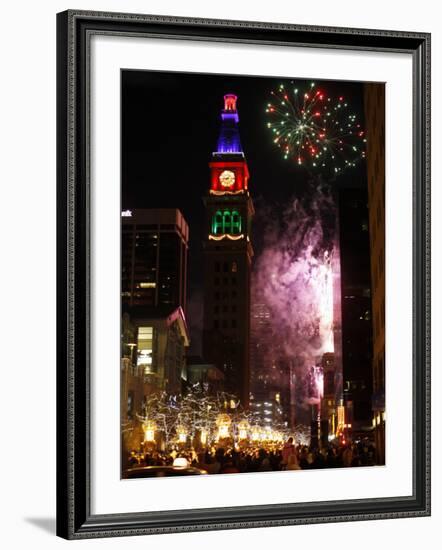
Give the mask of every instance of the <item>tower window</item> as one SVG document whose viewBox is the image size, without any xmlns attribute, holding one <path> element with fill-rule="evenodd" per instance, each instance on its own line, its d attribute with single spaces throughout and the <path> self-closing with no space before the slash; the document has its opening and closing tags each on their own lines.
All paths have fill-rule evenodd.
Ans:
<svg viewBox="0 0 442 550">
<path fill-rule="evenodd" d="M 217 210 L 214 214 L 212 220 L 212 234 L 216 235 L 221 234 L 240 234 L 242 229 L 241 217 L 238 210 L 229 210 L 227 209 L 223 211 Z"/>
<path fill-rule="evenodd" d="M 212 220 L 212 233 L 216 235 L 216 234 L 220 234 L 224 232 L 223 229 L 223 216 L 222 212 L 218 210 L 215 213 Z"/>
<path fill-rule="evenodd" d="M 232 212 L 231 223 L 231 233 L 234 234 L 240 234 L 241 232 L 241 218 L 237 210 L 233 210 Z"/>
<path fill-rule="evenodd" d="M 132 417 L 134 408 L 134 393 L 133 391 L 129 391 L 127 397 L 127 415 L 130 419 Z"/>
<path fill-rule="evenodd" d="M 223 233 L 231 233 L 232 218 L 232 214 L 229 210 L 225 210 L 223 213 Z"/>
</svg>

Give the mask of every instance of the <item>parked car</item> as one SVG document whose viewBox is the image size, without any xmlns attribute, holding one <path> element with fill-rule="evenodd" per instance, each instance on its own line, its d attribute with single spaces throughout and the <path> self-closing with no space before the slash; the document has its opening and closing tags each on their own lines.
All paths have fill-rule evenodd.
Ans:
<svg viewBox="0 0 442 550">
<path fill-rule="evenodd" d="M 123 472 L 123 478 L 127 479 L 161 477 L 177 476 L 200 475 L 208 474 L 205 470 L 193 467 L 162 466 L 146 466 L 144 467 L 137 467 L 128 469 Z"/>
</svg>

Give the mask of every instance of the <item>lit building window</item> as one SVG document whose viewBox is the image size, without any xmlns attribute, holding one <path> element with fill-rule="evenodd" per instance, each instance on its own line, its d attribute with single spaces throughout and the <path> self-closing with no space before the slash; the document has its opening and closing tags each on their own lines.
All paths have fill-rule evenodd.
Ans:
<svg viewBox="0 0 442 550">
<path fill-rule="evenodd" d="M 132 416 L 134 407 L 134 395 L 133 391 L 129 391 L 127 397 L 127 416 L 130 417 Z"/>
<path fill-rule="evenodd" d="M 232 233 L 231 228 L 232 217 L 232 213 L 228 210 L 223 211 L 223 233 Z"/>
<path fill-rule="evenodd" d="M 223 233 L 223 215 L 221 211 L 216 211 L 213 217 L 212 222 L 212 233 L 216 235 L 216 234 L 220 234 Z"/>
<path fill-rule="evenodd" d="M 242 227 L 241 216 L 237 210 L 224 210 L 222 213 L 219 209 L 213 216 L 212 221 L 212 234 L 216 235 L 223 234 L 229 234 L 240 235 Z"/>
<path fill-rule="evenodd" d="M 233 94 L 226 94 L 224 97 L 224 109 L 227 111 L 236 111 L 236 102 L 237 98 L 238 97 Z"/>
<path fill-rule="evenodd" d="M 137 366 L 143 367 L 146 374 L 152 371 L 153 338 L 153 327 L 139 327 L 138 330 L 137 353 Z"/>
<path fill-rule="evenodd" d="M 237 210 L 233 210 L 232 212 L 231 223 L 231 231 L 229 231 L 233 234 L 240 234 L 241 232 L 241 218 Z"/>
<path fill-rule="evenodd" d="M 146 281 L 144 282 L 140 282 L 139 284 L 140 288 L 156 288 L 156 283 L 154 282 L 150 282 Z"/>
</svg>

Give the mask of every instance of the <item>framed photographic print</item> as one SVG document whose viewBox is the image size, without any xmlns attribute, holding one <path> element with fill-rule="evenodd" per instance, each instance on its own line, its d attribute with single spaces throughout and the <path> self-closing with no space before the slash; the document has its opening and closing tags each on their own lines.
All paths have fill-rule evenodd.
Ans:
<svg viewBox="0 0 442 550">
<path fill-rule="evenodd" d="M 57 15 L 58 279 L 57 534 L 67 539 L 419 516 L 430 514 L 430 268 L 429 187 L 430 38 L 427 34 L 68 10 Z"/>
</svg>

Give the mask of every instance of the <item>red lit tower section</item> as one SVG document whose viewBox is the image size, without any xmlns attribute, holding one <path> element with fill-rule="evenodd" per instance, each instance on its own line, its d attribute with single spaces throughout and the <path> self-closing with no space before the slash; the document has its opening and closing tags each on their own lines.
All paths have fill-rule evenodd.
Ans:
<svg viewBox="0 0 442 550">
<path fill-rule="evenodd" d="M 249 398 L 250 359 L 249 354 L 250 328 L 250 281 L 253 252 L 251 241 L 251 223 L 254 212 L 253 204 L 248 189 L 249 171 L 241 145 L 238 125 L 239 119 L 236 106 L 237 96 L 228 93 L 224 98 L 224 108 L 221 113 L 221 127 L 217 147 L 209 164 L 210 170 L 210 187 L 204 201 L 206 212 L 206 222 L 204 242 L 204 309 L 203 332 L 203 354 L 206 361 L 214 364 L 224 372 L 224 390 L 239 397 L 243 406 L 248 407 Z"/>
</svg>

